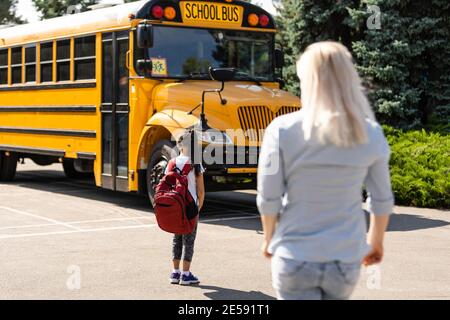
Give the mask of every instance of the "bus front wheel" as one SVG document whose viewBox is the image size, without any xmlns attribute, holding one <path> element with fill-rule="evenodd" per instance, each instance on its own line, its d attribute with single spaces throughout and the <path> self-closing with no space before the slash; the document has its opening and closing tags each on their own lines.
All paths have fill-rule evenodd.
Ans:
<svg viewBox="0 0 450 320">
<path fill-rule="evenodd" d="M 175 156 L 174 152 L 173 152 L 175 144 L 168 140 L 163 140 L 158 142 L 153 149 L 150 159 L 148 163 L 146 175 L 146 181 L 148 193 L 149 198 L 153 206 L 154 204 L 155 188 L 164 175 L 165 170 L 168 163 L 171 158 Z"/>
<path fill-rule="evenodd" d="M 7 156 L 5 152 L 0 152 L 0 181 L 11 181 L 13 180 L 16 173 L 17 165 L 17 159 L 18 161 L 16 154 L 10 152 Z"/>
</svg>

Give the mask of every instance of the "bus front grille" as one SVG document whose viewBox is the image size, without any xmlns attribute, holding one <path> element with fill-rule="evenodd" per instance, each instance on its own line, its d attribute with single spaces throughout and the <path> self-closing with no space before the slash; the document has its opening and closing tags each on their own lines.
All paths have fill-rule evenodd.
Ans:
<svg viewBox="0 0 450 320">
<path fill-rule="evenodd" d="M 262 134 L 261 130 L 265 129 L 274 118 L 274 114 L 268 107 L 264 106 L 243 106 L 238 109 L 238 115 L 240 123 L 242 129 L 248 133 L 248 138 L 253 141 L 258 141 L 262 139 Z"/>
<path fill-rule="evenodd" d="M 247 132 L 248 138 L 252 141 L 262 141 L 263 130 L 270 124 L 275 117 L 286 114 L 300 110 L 298 107 L 290 106 L 283 106 L 275 113 L 270 110 L 267 106 L 241 106 L 238 110 L 238 115 L 240 123 L 242 129 Z"/>
<path fill-rule="evenodd" d="M 276 115 L 277 117 L 283 115 L 298 111 L 299 109 L 298 107 L 288 106 L 283 106 L 277 111 Z"/>
</svg>

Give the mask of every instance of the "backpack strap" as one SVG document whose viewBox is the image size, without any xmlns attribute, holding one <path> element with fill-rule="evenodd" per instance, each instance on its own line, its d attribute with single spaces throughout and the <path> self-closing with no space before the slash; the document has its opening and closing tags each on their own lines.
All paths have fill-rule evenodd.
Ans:
<svg viewBox="0 0 450 320">
<path fill-rule="evenodd" d="M 190 172 L 192 170 L 192 166 L 189 161 L 187 161 L 183 168 L 181 172 L 182 175 L 187 176 Z"/>
<path fill-rule="evenodd" d="M 175 159 L 171 159 L 168 164 L 168 172 L 174 171 L 176 168 L 176 163 Z"/>
</svg>

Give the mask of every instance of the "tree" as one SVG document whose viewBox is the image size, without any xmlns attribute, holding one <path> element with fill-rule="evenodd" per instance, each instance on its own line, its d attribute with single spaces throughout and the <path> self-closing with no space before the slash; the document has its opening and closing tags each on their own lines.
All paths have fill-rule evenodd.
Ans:
<svg viewBox="0 0 450 320">
<path fill-rule="evenodd" d="M 332 0 L 281 0 L 282 5 L 279 9 L 278 26 L 280 29 L 280 38 L 285 49 L 286 65 L 285 75 L 287 87 L 292 93 L 299 94 L 299 84 L 295 69 L 295 65 L 300 53 L 304 51 L 308 45 L 316 41 L 331 40 L 339 41 L 348 47 L 351 43 L 351 39 L 354 32 L 349 26 L 347 7 L 355 7 L 357 0 L 344 0 L 340 1 Z"/>
<path fill-rule="evenodd" d="M 79 12 L 87 11 L 89 6 L 96 4 L 99 0 L 32 0 L 34 3 L 38 11 L 42 14 L 42 18 L 45 19 L 53 18 L 67 14 L 74 13 L 71 7 L 76 9 Z M 124 0 L 124 3 L 134 2 L 140 0 Z"/>
<path fill-rule="evenodd" d="M 19 24 L 24 22 L 20 19 L 20 18 L 16 16 L 15 9 L 18 0 L 1 0 L 0 3 L 0 25 L 13 24 Z"/>
<path fill-rule="evenodd" d="M 88 10 L 88 6 L 95 4 L 97 2 L 94 0 L 32 0 L 36 8 L 42 15 L 42 19 L 47 19 L 65 15 L 66 14 L 74 13 L 74 9 L 78 10 L 81 12 Z"/>
<path fill-rule="evenodd" d="M 446 0 L 431 0 L 426 2 L 415 0 L 356 0 L 352 1 L 320 0 L 282 0 L 283 8 L 280 12 L 281 28 L 281 37 L 286 49 L 286 77 L 288 89 L 298 94 L 298 81 L 295 71 L 295 62 L 302 51 L 311 43 L 322 40 L 333 40 L 340 41 L 352 51 L 358 70 L 368 89 L 368 95 L 380 121 L 403 128 L 426 126 L 440 119 L 448 123 L 450 115 L 450 76 L 447 72 L 450 68 L 450 3 Z M 368 28 L 367 22 L 372 13 L 367 11 L 370 5 L 376 5 L 381 10 L 380 29 Z"/>
<path fill-rule="evenodd" d="M 389 1 L 362 0 L 359 10 L 349 12 L 352 20 L 356 26 L 364 25 L 367 17 L 365 8 L 369 5 L 378 5 L 381 10 L 381 30 L 363 28 L 362 40 L 354 41 L 352 47 L 361 75 L 366 79 L 370 89 L 369 95 L 376 111 L 383 122 L 398 125 L 406 128 L 427 125 L 437 118 L 448 121 L 450 113 L 450 78 L 448 74 L 450 67 L 450 45 L 448 40 L 450 36 L 450 2 L 443 0 L 433 0 L 425 2 L 413 0 Z"/>
</svg>

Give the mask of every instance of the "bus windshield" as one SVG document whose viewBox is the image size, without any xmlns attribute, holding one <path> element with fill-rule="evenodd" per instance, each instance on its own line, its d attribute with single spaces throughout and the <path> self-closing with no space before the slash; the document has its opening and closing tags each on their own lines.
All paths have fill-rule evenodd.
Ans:
<svg viewBox="0 0 450 320">
<path fill-rule="evenodd" d="M 159 26 L 154 26 L 154 46 L 148 50 L 148 56 L 153 64 L 152 77 L 183 78 L 209 79 L 208 72 L 209 67 L 231 67 L 239 69 L 235 79 L 263 81 L 273 81 L 274 77 L 272 51 L 274 38 L 272 34 L 257 32 L 187 28 Z"/>
</svg>

